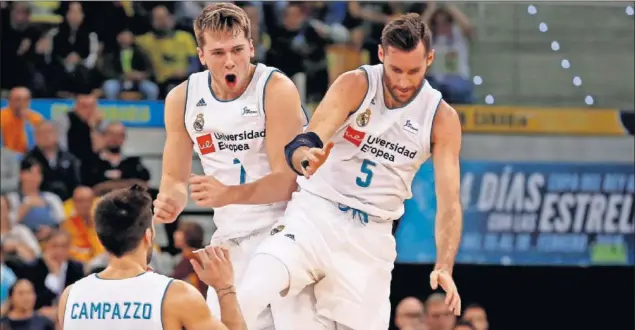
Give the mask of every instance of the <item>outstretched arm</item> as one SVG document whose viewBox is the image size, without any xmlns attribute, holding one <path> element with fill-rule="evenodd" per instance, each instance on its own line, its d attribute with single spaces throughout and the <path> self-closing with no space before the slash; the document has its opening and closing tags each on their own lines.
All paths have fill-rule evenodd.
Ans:
<svg viewBox="0 0 635 330">
<path fill-rule="evenodd" d="M 165 115 L 166 139 L 163 154 L 162 174 L 158 198 L 155 202 L 155 220 L 162 222 L 172 222 L 184 208 L 187 202 L 187 190 L 188 180 L 191 172 L 192 162 L 193 143 L 185 127 L 184 121 L 186 96 L 187 81 L 169 91 L 165 101 Z"/>
<path fill-rule="evenodd" d="M 369 87 L 366 72 L 362 69 L 347 72 L 338 77 L 328 90 L 325 96 L 313 114 L 305 133 L 315 133 L 326 146 L 325 151 L 311 153 L 309 147 L 301 146 L 294 150 L 291 159 L 292 164 L 294 169 L 299 173 L 303 172 L 310 174 L 314 173 L 328 157 L 328 152 L 332 146 L 327 143 L 335 133 L 345 122 L 348 116 L 360 107 L 365 97 Z M 311 165 L 303 171 L 300 164 L 306 157 L 310 161 Z"/>
<path fill-rule="evenodd" d="M 223 312 L 223 318 L 227 319 L 225 313 L 229 314 L 229 310 L 235 310 L 239 312 L 231 315 L 234 319 L 230 324 L 225 324 L 220 322 L 214 318 L 205 300 L 198 290 L 189 284 L 179 280 L 174 280 L 167 290 L 165 301 L 163 307 L 163 322 L 167 329 L 208 330 L 246 330 L 235 295 L 231 294 L 221 300 L 221 309 Z M 227 306 L 231 305 L 235 308 L 222 308 Z"/>
<path fill-rule="evenodd" d="M 291 80 L 280 72 L 273 72 L 265 90 L 264 107 L 266 118 L 266 133 L 265 142 L 271 173 L 254 182 L 235 186 L 231 186 L 231 191 L 235 196 L 234 204 L 265 204 L 289 200 L 292 193 L 296 188 L 296 176 L 286 164 L 284 153 L 284 146 L 298 134 L 302 133 L 305 117 L 303 113 L 299 93 Z"/>
<path fill-rule="evenodd" d="M 437 111 L 432 130 L 432 158 L 434 167 L 437 202 L 437 212 L 435 224 L 435 232 L 437 255 L 435 270 L 444 270 L 452 274 L 455 258 L 459 247 L 462 229 L 462 210 L 460 202 L 460 179 L 459 156 L 461 145 L 461 126 L 457 112 L 442 100 Z"/>
</svg>

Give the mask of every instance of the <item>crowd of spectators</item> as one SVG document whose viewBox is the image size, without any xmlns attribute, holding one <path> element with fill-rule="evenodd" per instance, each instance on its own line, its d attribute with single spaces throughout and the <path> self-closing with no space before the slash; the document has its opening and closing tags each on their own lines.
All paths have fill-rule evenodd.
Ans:
<svg viewBox="0 0 635 330">
<path fill-rule="evenodd" d="M 2 28 L 2 48 L 1 89 L 7 91 L 16 86 L 27 86 L 39 98 L 64 98 L 90 93 L 108 99 L 162 99 L 170 89 L 193 73 L 204 69 L 198 59 L 192 25 L 193 20 L 210 1 L 161 2 L 145 1 L 65 2 L 47 1 L 46 5 L 35 2 L 1 2 Z M 468 19 L 454 4 L 441 6 L 432 1 L 426 3 L 321 1 L 303 2 L 247 2 L 236 2 L 245 10 L 251 19 L 256 61 L 277 67 L 295 81 L 308 104 L 319 102 L 331 81 L 344 70 L 354 69 L 361 64 L 378 64 L 377 47 L 383 25 L 396 15 L 409 12 L 419 12 L 429 24 L 434 36 L 433 46 L 437 59 L 428 72 L 428 81 L 442 92 L 450 103 L 468 103 L 472 101 L 472 86 L 469 67 L 469 41 L 475 33 Z"/>
<path fill-rule="evenodd" d="M 8 106 L 0 111 L 2 147 L 2 189 L 0 215 L 2 281 L 0 285 L 1 312 L 0 329 L 50 329 L 57 320 L 56 303 L 64 288 L 90 273 L 101 271 L 107 263 L 108 257 L 95 232 L 92 211 L 98 198 L 107 192 L 134 184 L 147 185 L 151 175 L 140 159 L 122 154 L 122 148 L 126 142 L 126 129 L 121 123 L 103 121 L 97 106 L 97 98 L 93 95 L 78 94 L 73 109 L 54 121 L 45 120 L 40 114 L 30 109 L 30 91 L 23 87 L 15 87 L 8 93 Z M 170 231 L 172 246 L 164 247 L 163 251 L 158 247 L 151 266 L 156 270 L 191 283 L 205 293 L 207 288 L 195 276 L 188 259 L 192 257 L 192 251 L 203 246 L 204 229 L 195 222 L 180 222 Z"/>
<path fill-rule="evenodd" d="M 400 301 L 396 307 L 394 323 L 398 330 L 489 330 L 489 324 L 486 311 L 484 307 L 477 304 L 471 304 L 465 307 L 460 318 L 457 318 L 449 309 L 445 303 L 445 295 L 442 293 L 431 293 L 424 302 L 415 297 L 407 297 Z"/>
<path fill-rule="evenodd" d="M 133 184 L 147 185 L 151 174 L 139 157 L 131 157 L 122 153 L 127 129 L 121 123 L 106 121 L 98 108 L 98 99 L 136 99 L 159 100 L 173 87 L 192 73 L 203 69 L 197 57 L 191 22 L 208 2 L 152 2 L 148 1 L 76 2 L 0 2 L 2 31 L 0 89 L 8 104 L 0 112 L 2 186 L 0 224 L 1 240 L 0 329 L 55 329 L 57 323 L 56 304 L 62 289 L 88 274 L 102 270 L 109 259 L 94 230 L 92 211 L 97 199 L 108 191 Z M 434 3 L 282 2 L 239 2 L 251 19 L 256 54 L 254 59 L 279 68 L 293 79 L 309 103 L 319 102 L 333 76 L 333 66 L 342 71 L 366 63 L 377 64 L 376 50 L 382 26 L 394 15 L 412 11 L 421 13 L 430 23 L 435 35 L 436 62 L 429 70 L 428 80 L 454 102 L 471 102 L 468 56 L 468 41 L 473 33 L 468 19 L 453 5 L 440 7 Z M 193 251 L 205 245 L 203 228 L 196 222 L 181 221 L 165 227 L 170 246 L 158 248 L 151 265 L 155 270 L 192 283 L 204 294 L 208 288 L 196 278 L 188 260 Z M 73 98 L 74 104 L 70 111 L 50 121 L 29 107 L 32 98 Z M 434 326 L 434 298 L 422 306 L 420 321 L 398 327 L 405 329 L 466 329 L 452 317 L 451 327 Z M 486 330 L 475 323 L 473 329 Z"/>
</svg>

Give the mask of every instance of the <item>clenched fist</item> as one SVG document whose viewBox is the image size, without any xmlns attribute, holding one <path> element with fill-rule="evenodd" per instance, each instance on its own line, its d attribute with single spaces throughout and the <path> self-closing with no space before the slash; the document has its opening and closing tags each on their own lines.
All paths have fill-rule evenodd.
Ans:
<svg viewBox="0 0 635 330">
<path fill-rule="evenodd" d="M 160 223 L 171 223 L 175 221 L 178 216 L 183 210 L 185 208 L 186 200 L 186 196 L 180 196 L 184 194 L 175 193 L 177 194 L 171 194 L 160 192 L 157 197 L 153 204 L 154 206 L 154 214 L 153 221 Z"/>
</svg>

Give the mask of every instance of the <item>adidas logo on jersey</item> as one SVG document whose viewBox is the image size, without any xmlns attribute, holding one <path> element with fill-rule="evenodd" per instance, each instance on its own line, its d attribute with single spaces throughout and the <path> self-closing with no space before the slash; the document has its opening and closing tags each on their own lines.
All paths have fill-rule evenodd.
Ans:
<svg viewBox="0 0 635 330">
<path fill-rule="evenodd" d="M 207 105 L 204 99 L 202 98 L 196 103 L 196 107 L 206 106 Z"/>
</svg>

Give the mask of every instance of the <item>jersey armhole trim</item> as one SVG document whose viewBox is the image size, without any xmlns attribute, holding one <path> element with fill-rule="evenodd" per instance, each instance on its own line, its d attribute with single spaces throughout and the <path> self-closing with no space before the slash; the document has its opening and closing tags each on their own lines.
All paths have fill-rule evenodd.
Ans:
<svg viewBox="0 0 635 330">
<path fill-rule="evenodd" d="M 264 83 L 263 90 L 262 88 L 263 93 L 262 98 L 262 107 L 263 113 L 265 116 L 266 118 L 266 108 L 265 103 L 267 88 L 269 82 L 272 76 L 275 72 L 278 72 L 286 76 L 283 72 L 278 69 L 272 69 L 274 70 L 270 71 Z"/>
<path fill-rule="evenodd" d="M 72 289 L 74 288 L 73 284 L 70 284 L 68 288 L 68 293 L 66 297 L 66 301 L 64 305 L 64 312 L 62 316 L 62 320 L 59 322 L 63 323 L 66 317 L 67 310 L 68 306 L 68 304 Z"/>
<path fill-rule="evenodd" d="M 184 105 L 184 115 L 183 113 L 184 121 L 184 126 L 187 132 L 187 126 L 186 122 L 187 112 L 188 101 L 189 85 L 190 78 L 189 76 L 186 82 L 185 100 Z"/>
<path fill-rule="evenodd" d="M 365 75 L 367 82 L 367 90 L 364 97 L 361 102 L 356 109 L 348 114 L 347 118 L 349 117 L 360 110 L 364 103 L 364 102 L 368 96 L 368 94 L 370 91 L 370 81 L 369 72 L 362 66 L 361 66 L 356 70 L 362 70 L 365 74 Z"/>
<path fill-rule="evenodd" d="M 435 109 L 434 112 L 431 123 L 430 128 L 429 146 L 430 154 L 432 153 L 433 143 L 433 139 L 432 141 L 433 134 L 434 124 L 438 110 L 440 105 L 443 100 L 443 98 L 444 97 L 440 96 L 439 100 Z"/>
<path fill-rule="evenodd" d="M 166 295 L 167 292 L 172 283 L 173 283 L 174 279 L 170 279 L 167 284 L 165 288 L 164 292 L 161 299 L 161 305 L 160 316 L 161 328 L 165 330 L 165 328 L 163 322 L 163 317 L 164 303 Z"/>
</svg>

